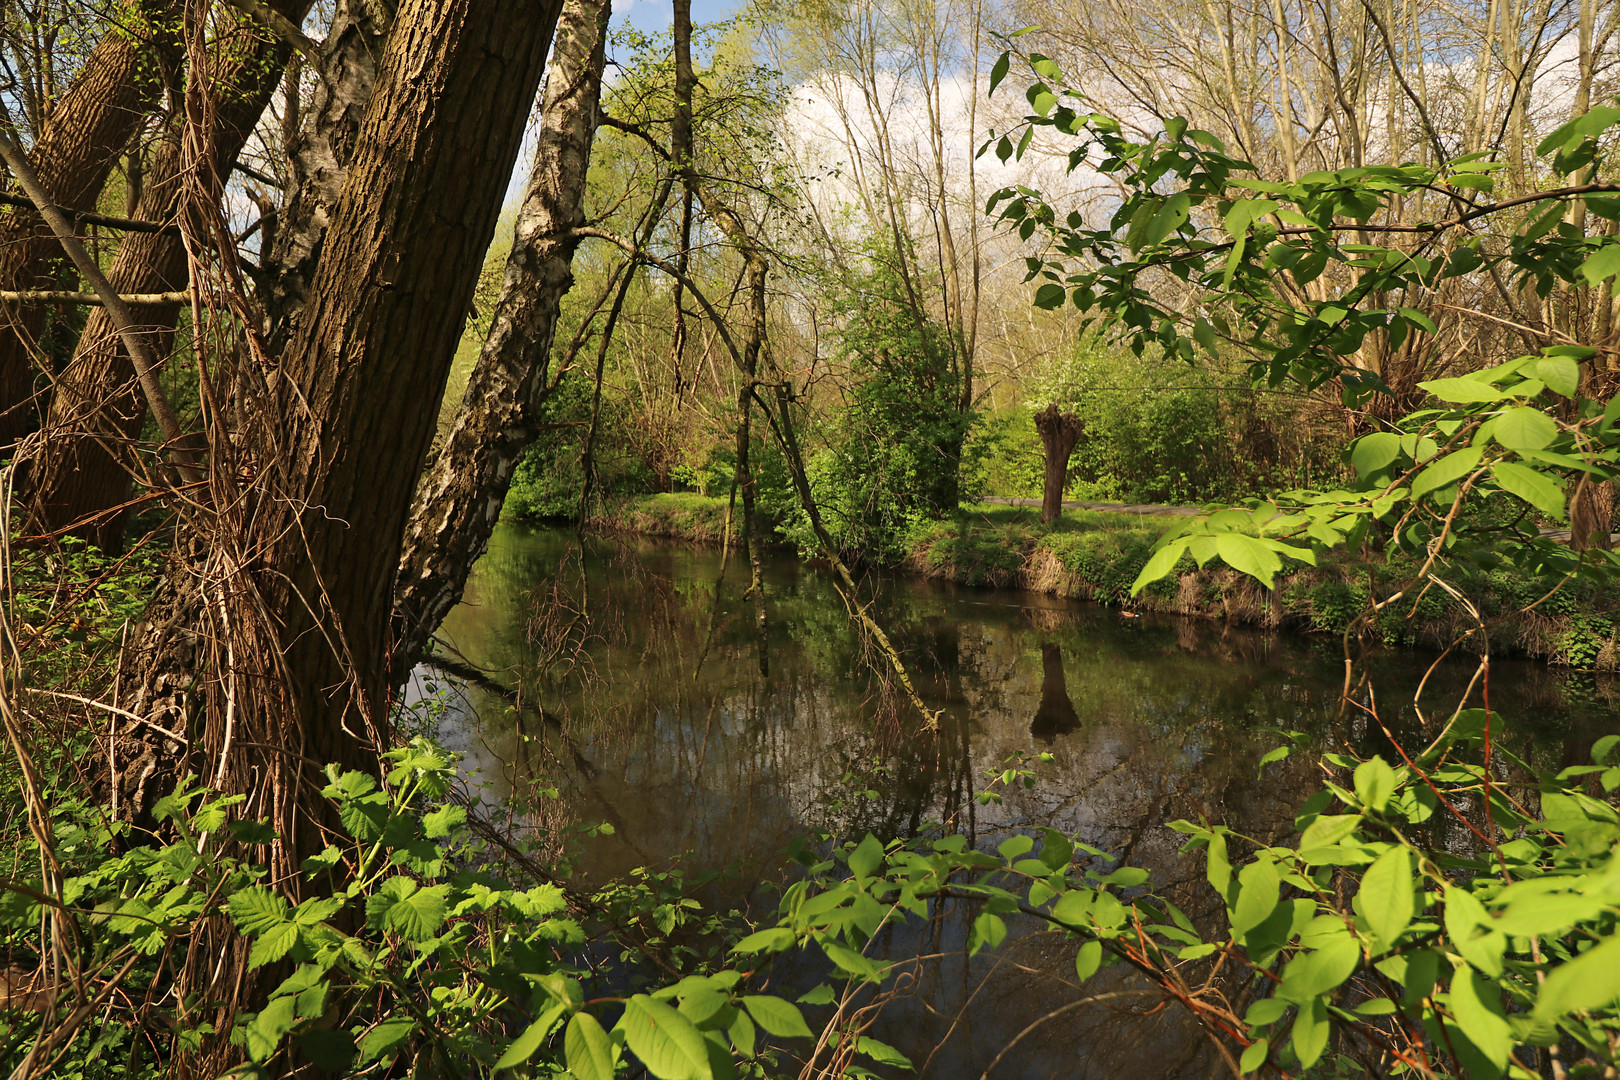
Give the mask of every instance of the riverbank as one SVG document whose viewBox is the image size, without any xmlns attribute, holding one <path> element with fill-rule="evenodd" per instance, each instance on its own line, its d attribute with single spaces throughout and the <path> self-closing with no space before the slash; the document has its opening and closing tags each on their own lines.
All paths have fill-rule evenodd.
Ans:
<svg viewBox="0 0 1620 1080">
<path fill-rule="evenodd" d="M 971 586 L 1020 589 L 1089 601 L 1134 612 L 1162 612 L 1300 632 L 1341 634 L 1374 596 L 1390 595 L 1416 569 L 1403 558 L 1370 560 L 1335 554 L 1316 567 L 1302 567 L 1279 576 L 1273 591 L 1225 567 L 1197 568 L 1188 558 L 1178 574 L 1131 596 L 1129 588 L 1150 556 L 1155 541 L 1174 523 L 1158 515 L 1068 509 L 1052 526 L 1043 525 L 1035 508 L 979 504 L 963 508 L 954 518 L 920 527 L 908 539 L 903 571 Z M 1551 591 L 1557 579 L 1459 566 L 1449 581 L 1486 616 L 1495 655 L 1517 655 L 1584 670 L 1620 670 L 1620 600 L 1587 587 L 1568 586 L 1528 614 L 1522 610 Z M 595 528 L 716 544 L 725 537 L 727 500 L 691 494 L 635 497 L 610 504 L 590 523 Z M 1447 648 L 1475 624 L 1472 616 L 1446 594 L 1432 589 L 1415 603 L 1392 605 L 1376 618 L 1371 631 L 1386 644 Z M 1481 645 L 1475 633 L 1460 647 L 1476 653 Z"/>
</svg>

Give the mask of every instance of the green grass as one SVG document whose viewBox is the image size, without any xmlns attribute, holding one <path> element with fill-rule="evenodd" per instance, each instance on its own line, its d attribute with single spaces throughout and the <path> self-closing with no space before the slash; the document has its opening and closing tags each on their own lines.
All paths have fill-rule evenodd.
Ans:
<svg viewBox="0 0 1620 1080">
<path fill-rule="evenodd" d="M 1318 567 L 1297 566 L 1278 577 L 1274 591 L 1219 564 L 1200 569 L 1186 556 L 1173 574 L 1132 597 L 1130 589 L 1161 535 L 1181 520 L 1171 516 L 1067 509 L 1050 527 L 1040 521 L 1039 508 L 976 503 L 943 520 L 918 526 L 907 538 L 903 569 L 923 576 L 973 586 L 1024 589 L 1142 611 L 1154 611 L 1309 632 L 1341 634 L 1375 597 L 1390 596 L 1417 568 L 1407 557 L 1366 559 L 1338 550 L 1323 556 Z M 1451 568 L 1447 578 L 1489 618 L 1501 619 L 1491 630 L 1496 655 L 1519 654 L 1566 666 L 1605 670 L 1620 670 L 1620 603 L 1588 586 L 1566 587 L 1528 616 L 1521 613 L 1525 605 L 1547 593 L 1556 582 L 1551 578 L 1459 565 Z M 620 500 L 608 505 L 593 523 L 607 529 L 675 537 L 701 543 L 719 543 L 725 533 L 726 499 L 692 494 L 664 494 Z M 1439 590 L 1427 590 L 1415 605 L 1387 606 L 1367 630 L 1385 644 L 1447 647 L 1473 624 L 1471 617 Z"/>
</svg>

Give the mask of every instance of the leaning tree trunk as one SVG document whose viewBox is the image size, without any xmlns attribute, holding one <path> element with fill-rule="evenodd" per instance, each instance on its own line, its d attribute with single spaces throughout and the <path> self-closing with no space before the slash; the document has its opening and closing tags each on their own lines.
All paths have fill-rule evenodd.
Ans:
<svg viewBox="0 0 1620 1080">
<path fill-rule="evenodd" d="M 395 659 L 396 685 L 425 647 L 432 633 L 461 596 L 471 567 L 487 546 L 520 454 L 534 437 L 539 406 L 547 391 L 548 362 L 561 301 L 572 285 L 571 260 L 580 238 L 573 231 L 584 223 L 585 179 L 598 118 L 610 0 L 564 0 L 543 101 L 535 162 L 515 226 L 515 235 L 493 321 L 450 434 L 417 493 L 410 517 L 397 588 L 397 608 L 402 622 Z"/>
<path fill-rule="evenodd" d="M 47 440 L 32 463 L 29 496 L 29 533 L 77 535 L 110 552 L 121 546 L 126 514 L 118 508 L 129 499 L 131 457 L 127 449 L 139 436 L 147 413 L 130 359 L 107 312 L 99 308 L 91 313 L 70 361 L 59 377 L 46 422 Z M 166 139 L 146 177 L 136 220 L 165 223 L 174 219 L 185 184 L 197 176 L 219 191 L 278 85 L 290 48 L 279 39 L 244 23 L 242 32 L 254 35 L 254 44 L 220 75 L 212 121 L 212 146 L 204 161 L 189 161 L 178 131 Z M 180 236 L 167 232 L 129 234 L 106 275 L 119 293 L 159 293 L 185 290 L 190 285 L 185 245 Z M 149 350 L 160 358 L 168 357 L 180 306 L 167 303 L 140 308 Z M 290 18 L 301 20 L 311 5 L 310 0 L 284 0 L 275 7 Z"/>
<path fill-rule="evenodd" d="M 1084 429 L 1084 423 L 1072 412 L 1060 413 L 1054 402 L 1035 414 L 1034 420 L 1045 450 L 1045 461 L 1042 512 L 1042 522 L 1050 523 L 1058 519 L 1062 511 L 1062 498 L 1067 475 L 1068 463 L 1075 445 Z"/>
<path fill-rule="evenodd" d="M 215 473 L 213 509 L 195 516 L 201 531 L 214 530 L 171 576 L 169 597 L 149 614 L 149 648 L 123 705 L 146 722 L 125 728 L 122 752 L 137 738 L 163 750 L 155 725 L 186 733 L 214 785 L 248 795 L 239 812 L 270 823 L 278 835 L 265 854 L 274 883 L 296 895 L 303 887 L 298 865 L 328 841 L 322 830 L 342 828 L 321 792 L 320 763 L 375 771 L 388 738 L 390 626 L 395 580 L 416 471 L 433 434 L 440 396 L 519 147 L 557 15 L 557 0 L 406 0 L 400 6 L 304 310 L 264 397 L 246 403 L 248 427 L 236 436 L 252 467 Z M 227 1004 L 218 1015 L 219 1040 L 231 1021 L 229 998 L 254 985 L 242 940 L 220 926 L 218 942 L 193 943 L 184 991 Z M 255 486 L 228 499 L 228 485 L 250 475 Z M 200 638 L 191 631 L 211 623 L 217 631 Z M 159 633 L 166 619 L 179 632 Z"/>
<path fill-rule="evenodd" d="M 179 0 L 142 0 L 120 14 L 120 24 L 96 44 L 67 93 L 55 104 L 29 153 L 29 161 L 53 203 L 68 210 L 90 210 L 120 156 L 148 114 L 162 81 L 156 76 L 166 65 L 157 54 L 173 46 L 173 22 L 182 6 Z M 7 453 L 17 440 L 38 426 L 41 410 L 35 405 L 37 364 L 46 308 L 37 304 L 7 305 L 0 314 L 0 453 Z M 63 261 L 60 246 L 38 215 L 24 208 L 0 214 L 0 289 L 22 291 L 57 287 L 57 272 Z"/>
</svg>

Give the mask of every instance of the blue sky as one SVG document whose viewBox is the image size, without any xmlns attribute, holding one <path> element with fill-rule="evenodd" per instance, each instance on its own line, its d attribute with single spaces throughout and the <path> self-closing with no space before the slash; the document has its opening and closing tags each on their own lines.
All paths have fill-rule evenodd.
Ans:
<svg viewBox="0 0 1620 1080">
<path fill-rule="evenodd" d="M 644 32 L 654 32 L 667 28 L 671 18 L 671 6 L 669 0 L 619 0 L 615 4 L 614 23 L 616 27 L 627 23 Z M 742 6 L 741 0 L 692 0 L 692 16 L 694 23 L 717 22 L 730 16 Z"/>
</svg>

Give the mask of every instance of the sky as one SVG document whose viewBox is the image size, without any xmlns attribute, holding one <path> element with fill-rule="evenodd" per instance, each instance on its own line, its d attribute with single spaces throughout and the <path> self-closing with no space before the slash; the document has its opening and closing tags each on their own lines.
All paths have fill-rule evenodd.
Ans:
<svg viewBox="0 0 1620 1080">
<path fill-rule="evenodd" d="M 615 3 L 614 24 L 615 28 L 628 24 L 644 32 L 656 32 L 667 28 L 671 20 L 671 5 L 669 0 L 621 0 Z M 692 0 L 692 19 L 695 24 L 718 22 L 729 17 L 743 6 L 740 0 Z"/>
</svg>

